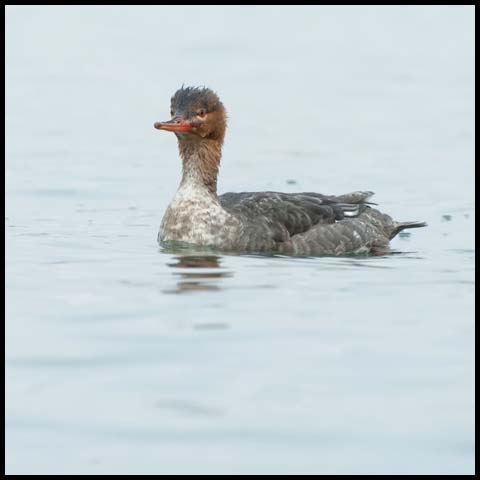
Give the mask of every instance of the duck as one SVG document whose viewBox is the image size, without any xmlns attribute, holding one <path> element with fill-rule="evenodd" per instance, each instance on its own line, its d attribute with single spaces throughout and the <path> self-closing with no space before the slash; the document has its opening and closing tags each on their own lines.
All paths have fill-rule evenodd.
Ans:
<svg viewBox="0 0 480 480">
<path fill-rule="evenodd" d="M 227 252 L 264 253 L 294 256 L 334 256 L 356 254 L 383 254 L 390 251 L 389 242 L 404 229 L 425 227 L 427 223 L 418 221 L 398 222 L 376 208 L 377 204 L 371 203 L 372 191 L 356 191 L 335 196 L 311 192 L 285 193 L 274 191 L 217 193 L 217 182 L 227 124 L 227 112 L 217 93 L 206 87 L 182 87 L 171 98 L 170 120 L 154 123 L 154 129 L 175 133 L 178 143 L 179 155 L 182 162 L 182 174 L 179 186 L 162 219 L 157 238 L 160 245 L 184 245 Z"/>
</svg>

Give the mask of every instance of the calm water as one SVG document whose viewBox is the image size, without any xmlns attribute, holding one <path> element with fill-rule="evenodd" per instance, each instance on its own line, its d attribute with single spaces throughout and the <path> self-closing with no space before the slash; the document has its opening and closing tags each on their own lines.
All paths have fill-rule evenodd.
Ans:
<svg viewBox="0 0 480 480">
<path fill-rule="evenodd" d="M 343 474 L 446 473 L 474 474 L 474 12 L 472 7 L 266 8 L 123 7 L 8 7 L 6 13 L 6 474 L 326 473 Z M 216 88 L 231 115 L 219 190 L 317 191 L 335 194 L 370 188 L 383 209 L 400 220 L 427 220 L 429 227 L 395 239 L 391 245 L 398 254 L 372 258 L 303 258 L 207 255 L 161 251 L 155 241 L 162 214 L 176 189 L 180 168 L 174 136 L 153 130 L 153 122 L 168 118 L 170 96 L 182 83 Z"/>
</svg>

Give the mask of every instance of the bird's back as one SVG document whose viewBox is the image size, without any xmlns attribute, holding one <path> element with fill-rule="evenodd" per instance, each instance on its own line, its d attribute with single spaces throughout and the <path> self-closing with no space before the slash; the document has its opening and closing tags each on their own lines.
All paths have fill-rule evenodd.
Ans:
<svg viewBox="0 0 480 480">
<path fill-rule="evenodd" d="M 290 255 L 338 255 L 352 253 L 385 252 L 388 248 L 389 242 L 401 229 L 425 226 L 422 222 L 396 222 L 389 216 L 372 207 L 368 201 L 374 192 L 366 191 L 358 191 L 338 196 L 332 196 L 309 192 L 297 193 L 257 192 L 227 193 L 219 197 L 220 203 L 225 210 L 238 218 L 244 226 L 241 237 L 237 239 L 238 250 L 259 251 L 271 250 Z"/>
</svg>

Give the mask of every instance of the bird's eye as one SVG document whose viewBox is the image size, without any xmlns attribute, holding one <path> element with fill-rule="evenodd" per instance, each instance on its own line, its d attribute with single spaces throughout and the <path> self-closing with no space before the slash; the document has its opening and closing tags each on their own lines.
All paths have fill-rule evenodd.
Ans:
<svg viewBox="0 0 480 480">
<path fill-rule="evenodd" d="M 203 117 L 206 115 L 206 111 L 203 109 L 199 109 L 201 110 L 198 110 L 196 114 L 198 115 L 196 116 Z"/>
<path fill-rule="evenodd" d="M 174 113 L 172 109 L 170 112 L 170 113 L 173 118 L 173 113 Z"/>
</svg>

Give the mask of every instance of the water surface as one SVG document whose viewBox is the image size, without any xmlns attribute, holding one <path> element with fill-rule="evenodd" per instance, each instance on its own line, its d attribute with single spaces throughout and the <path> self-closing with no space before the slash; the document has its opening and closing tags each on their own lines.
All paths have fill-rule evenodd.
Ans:
<svg viewBox="0 0 480 480">
<path fill-rule="evenodd" d="M 195 473 L 472 474 L 474 470 L 474 9 L 469 7 L 111 7 L 7 7 L 6 16 L 6 474 L 182 474 Z M 219 185 L 221 192 L 247 190 L 313 191 L 336 195 L 358 189 L 374 190 L 380 207 L 399 220 L 426 220 L 430 227 L 401 235 L 391 243 L 396 253 L 384 257 L 298 258 L 161 250 L 156 243 L 159 222 L 178 184 L 180 165 L 173 136 L 153 130 L 153 122 L 168 118 L 170 96 L 182 83 L 216 88 L 231 115 Z"/>
</svg>

